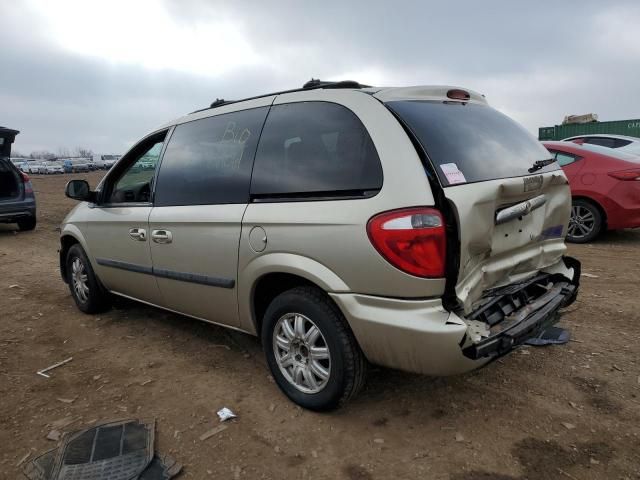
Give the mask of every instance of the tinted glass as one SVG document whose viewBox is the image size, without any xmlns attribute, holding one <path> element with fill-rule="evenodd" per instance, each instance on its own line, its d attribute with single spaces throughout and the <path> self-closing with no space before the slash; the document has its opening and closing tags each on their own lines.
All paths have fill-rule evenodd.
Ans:
<svg viewBox="0 0 640 480">
<path fill-rule="evenodd" d="M 355 193 L 380 190 L 383 178 L 379 159 L 372 141 L 365 128 L 355 114 L 346 108 L 337 104 L 325 102 L 303 102 L 273 106 L 267 118 L 256 156 L 251 189 L 251 194 L 268 196 L 291 195 L 312 196 L 316 194 L 324 196 L 350 192 Z"/>
<path fill-rule="evenodd" d="M 604 147 L 613 148 L 615 147 L 615 141 L 613 138 L 599 137 L 587 137 L 584 142 L 590 144 L 595 145 L 599 145 Z"/>
<path fill-rule="evenodd" d="M 108 203 L 145 203 L 150 201 L 153 180 L 162 149 L 163 143 L 163 139 L 152 142 L 148 145 L 143 147 L 143 151 L 139 153 L 132 165 L 130 165 L 116 181 L 109 199 Z"/>
<path fill-rule="evenodd" d="M 564 166 L 568 165 L 574 162 L 577 159 L 573 156 L 565 153 L 559 152 L 557 152 L 555 156 L 556 159 L 558 163 L 561 167 Z"/>
<path fill-rule="evenodd" d="M 616 138 L 615 140 L 614 138 L 614 148 L 618 148 L 629 145 L 631 142 L 632 141 L 628 140 Z"/>
<path fill-rule="evenodd" d="M 427 153 L 441 181 L 443 186 L 512 177 L 530 175 L 529 170 L 536 161 L 550 159 L 551 155 L 529 132 L 508 117 L 488 106 L 468 103 L 421 101 L 396 101 L 387 103 L 388 107 L 400 117 L 414 134 Z M 533 172 L 537 174 L 559 169 L 556 162 Z"/>
<path fill-rule="evenodd" d="M 179 125 L 175 129 L 168 143 L 159 172 L 154 204 L 158 206 L 241 203 L 248 202 L 252 163 L 258 139 L 268 108 L 264 107 L 210 117 Z"/>
</svg>

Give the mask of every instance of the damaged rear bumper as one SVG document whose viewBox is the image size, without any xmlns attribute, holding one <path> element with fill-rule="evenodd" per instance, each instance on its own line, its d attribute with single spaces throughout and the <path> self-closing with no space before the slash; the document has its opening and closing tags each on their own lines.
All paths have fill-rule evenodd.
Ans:
<svg viewBox="0 0 640 480">
<path fill-rule="evenodd" d="M 576 297 L 580 275 L 580 263 L 566 256 L 554 266 L 528 280 L 486 292 L 480 307 L 469 315 L 460 315 L 444 308 L 440 299 L 410 300 L 349 293 L 329 293 L 345 316 L 364 354 L 371 363 L 412 372 L 438 376 L 459 374 L 479 368 L 513 349 L 557 321 L 559 309 L 570 304 Z"/>
<path fill-rule="evenodd" d="M 579 287 L 580 271 L 580 262 L 570 257 L 563 257 L 565 266 L 572 271 L 572 279 L 561 273 L 542 273 L 527 281 L 486 292 L 483 298 L 485 303 L 466 318 L 474 334 L 463 342 L 463 353 L 465 357 L 474 360 L 485 358 L 494 359 L 504 355 L 530 338 L 537 335 L 559 320 L 559 310 L 575 302 Z"/>
</svg>

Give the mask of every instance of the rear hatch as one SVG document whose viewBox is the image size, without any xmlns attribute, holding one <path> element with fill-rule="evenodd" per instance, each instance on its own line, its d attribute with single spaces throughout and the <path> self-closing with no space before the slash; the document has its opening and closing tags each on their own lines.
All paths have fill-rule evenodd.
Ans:
<svg viewBox="0 0 640 480">
<path fill-rule="evenodd" d="M 425 168 L 432 184 L 442 193 L 451 208 L 450 221 L 456 223 L 458 243 L 448 254 L 457 278 L 453 290 L 466 315 L 479 306 L 481 297 L 487 290 L 524 280 L 559 261 L 566 249 L 564 242 L 565 230 L 570 214 L 570 192 L 567 180 L 558 164 L 552 161 L 550 153 L 525 129 L 487 104 L 481 96 L 474 94 L 465 101 L 449 101 L 444 90 L 443 99 L 420 100 L 413 96 L 408 100 L 395 99 L 386 102 L 387 107 L 401 120 L 420 145 L 425 155 Z"/>
</svg>

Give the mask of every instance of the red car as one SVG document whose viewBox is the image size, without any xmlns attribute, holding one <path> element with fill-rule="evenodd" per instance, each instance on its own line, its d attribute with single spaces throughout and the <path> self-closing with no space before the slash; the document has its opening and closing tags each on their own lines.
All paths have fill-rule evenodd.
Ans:
<svg viewBox="0 0 640 480">
<path fill-rule="evenodd" d="M 613 149 L 589 144 L 580 145 L 572 142 L 541 142 L 553 154 L 569 179 L 573 199 L 571 216 L 566 240 L 577 243 L 586 243 L 597 237 L 601 231 L 640 227 L 640 157 Z"/>
</svg>

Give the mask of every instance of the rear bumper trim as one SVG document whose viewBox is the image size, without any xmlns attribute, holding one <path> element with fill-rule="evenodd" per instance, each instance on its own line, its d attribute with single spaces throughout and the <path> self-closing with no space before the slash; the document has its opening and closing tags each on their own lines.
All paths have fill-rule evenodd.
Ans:
<svg viewBox="0 0 640 480">
<path fill-rule="evenodd" d="M 495 359 L 507 353 L 530 338 L 540 333 L 559 320 L 558 310 L 571 304 L 575 300 L 579 288 L 580 266 L 579 262 L 572 258 L 565 258 L 565 264 L 574 270 L 574 278 L 570 280 L 565 277 L 561 280 L 556 280 L 548 292 L 519 308 L 506 317 L 492 328 L 492 335 L 485 339 L 472 344 L 463 349 L 463 354 L 468 358 L 475 360 L 483 358 Z M 557 275 L 550 275 L 548 280 L 557 279 Z"/>
</svg>

